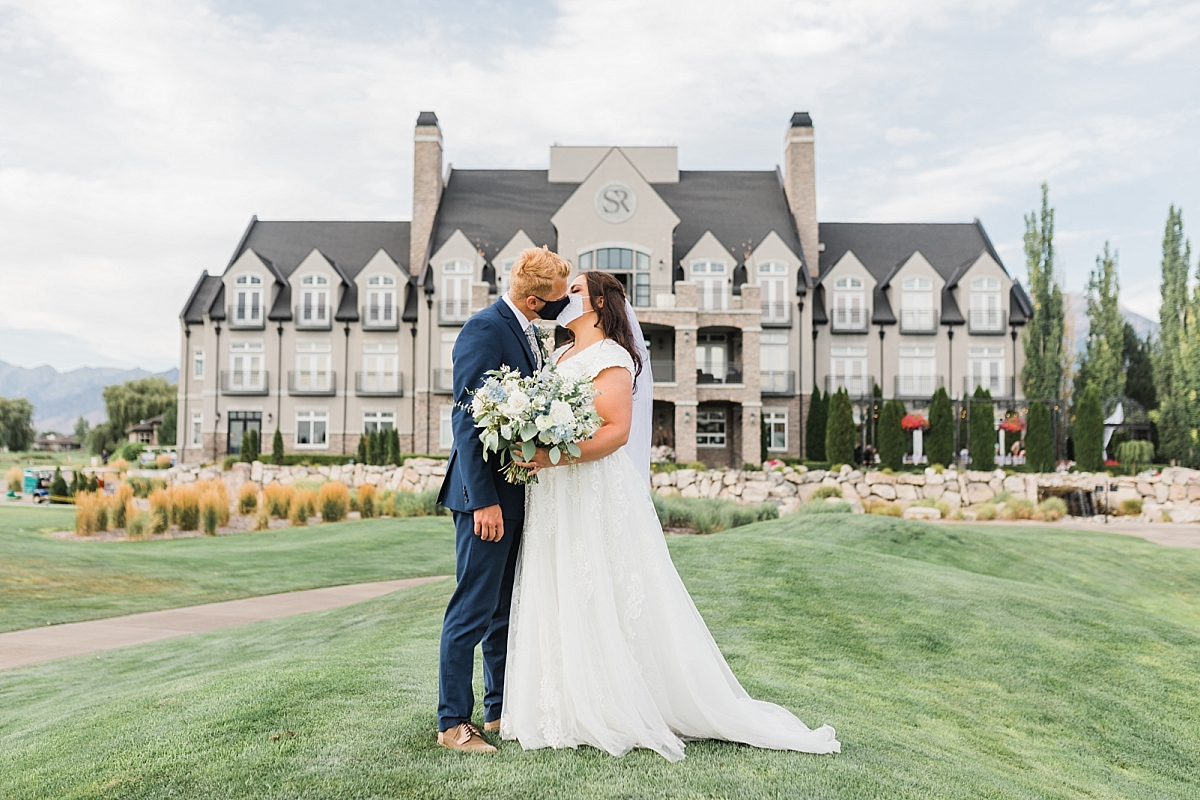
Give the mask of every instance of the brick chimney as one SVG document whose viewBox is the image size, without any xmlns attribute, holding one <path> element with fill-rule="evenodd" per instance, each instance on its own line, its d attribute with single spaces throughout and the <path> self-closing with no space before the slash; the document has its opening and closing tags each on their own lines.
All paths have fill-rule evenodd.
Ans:
<svg viewBox="0 0 1200 800">
<path fill-rule="evenodd" d="M 413 204 L 410 243 L 409 268 L 413 275 L 420 275 L 424 268 L 435 216 L 443 189 L 443 148 L 441 131 L 435 112 L 425 111 L 420 113 L 417 119 L 414 136 Z"/>
<path fill-rule="evenodd" d="M 808 112 L 797 112 L 792 115 L 785 141 L 784 186 L 789 207 L 796 223 L 805 257 L 810 273 L 815 276 L 819 271 L 819 237 L 816 208 L 814 134 L 812 121 Z"/>
</svg>

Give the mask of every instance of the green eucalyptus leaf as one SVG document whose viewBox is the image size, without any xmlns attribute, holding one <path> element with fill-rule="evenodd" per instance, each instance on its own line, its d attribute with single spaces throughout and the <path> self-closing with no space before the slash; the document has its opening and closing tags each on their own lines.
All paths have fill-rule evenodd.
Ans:
<svg viewBox="0 0 1200 800">
<path fill-rule="evenodd" d="M 549 456 L 552 463 L 556 465 L 558 464 L 561 456 L 560 450 L 558 446 L 553 446 L 549 451 Z"/>
<path fill-rule="evenodd" d="M 531 460 L 536 453 L 536 444 L 532 441 L 526 441 L 521 444 L 523 460 L 527 462 Z"/>
</svg>

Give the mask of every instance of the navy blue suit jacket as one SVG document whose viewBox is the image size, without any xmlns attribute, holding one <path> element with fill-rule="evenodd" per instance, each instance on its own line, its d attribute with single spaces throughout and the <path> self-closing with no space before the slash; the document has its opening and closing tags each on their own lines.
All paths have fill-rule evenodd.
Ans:
<svg viewBox="0 0 1200 800">
<path fill-rule="evenodd" d="M 536 368 L 535 358 L 516 314 L 502 299 L 471 317 L 462 328 L 453 349 L 453 385 L 455 406 L 452 413 L 452 422 L 454 442 L 438 502 L 450 510 L 464 512 L 499 504 L 505 519 L 523 519 L 525 514 L 525 487 L 508 483 L 500 473 L 501 465 L 499 454 L 493 454 L 485 461 L 482 456 L 482 444 L 470 410 L 471 394 L 483 384 L 486 372 L 506 366 L 516 369 L 524 376 L 531 375 Z"/>
</svg>

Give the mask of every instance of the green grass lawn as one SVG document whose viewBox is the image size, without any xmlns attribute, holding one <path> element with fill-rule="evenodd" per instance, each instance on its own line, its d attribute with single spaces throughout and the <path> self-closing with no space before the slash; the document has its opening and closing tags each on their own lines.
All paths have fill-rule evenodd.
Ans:
<svg viewBox="0 0 1200 800">
<path fill-rule="evenodd" d="M 0 631 L 106 617 L 293 590 L 409 577 L 454 574 L 453 530 L 450 518 L 380 519 L 205 538 L 125 542 L 86 542 L 57 540 L 41 532 L 74 528 L 74 507 L 0 506 Z"/>
<path fill-rule="evenodd" d="M 618 760 L 589 749 L 525 753 L 512 742 L 490 759 L 449 753 L 434 744 L 437 641 L 449 583 L 420 586 L 359 605 L 0 673 L 0 796 L 7 798 L 455 798 L 645 797 L 814 798 L 1188 798 L 1200 781 L 1200 551 L 1166 549 L 1131 537 L 1029 528 L 938 526 L 877 517 L 824 515 L 777 520 L 710 536 L 671 539 L 671 554 L 732 667 L 752 694 L 790 707 L 811 725 L 835 725 L 844 750 L 834 757 L 772 752 L 717 742 L 690 743 L 686 760 L 676 765 L 642 751 Z M 403 534 L 361 523 L 343 526 L 344 535 L 392 539 Z M 220 548 L 227 560 L 241 552 L 227 537 L 195 543 Z M 448 531 L 427 538 L 450 553 Z"/>
</svg>

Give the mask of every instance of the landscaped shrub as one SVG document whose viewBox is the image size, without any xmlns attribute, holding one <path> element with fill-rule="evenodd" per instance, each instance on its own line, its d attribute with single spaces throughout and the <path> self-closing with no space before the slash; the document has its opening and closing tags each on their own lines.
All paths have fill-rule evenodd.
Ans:
<svg viewBox="0 0 1200 800">
<path fill-rule="evenodd" d="M 109 466 L 115 469 L 119 475 L 123 475 L 128 469 L 131 463 L 130 461 L 121 457 L 110 460 Z"/>
<path fill-rule="evenodd" d="M 216 492 L 211 490 L 203 493 L 200 499 L 200 509 L 202 528 L 206 536 L 215 536 L 220 522 L 220 497 Z"/>
<path fill-rule="evenodd" d="M 1034 401 L 1030 406 L 1025 436 L 1026 454 L 1026 463 L 1033 472 L 1047 472 L 1054 468 L 1054 448 L 1050 409 L 1045 403 Z"/>
<path fill-rule="evenodd" d="M 56 467 L 53 479 L 50 487 L 51 503 L 67 503 L 68 489 L 66 482 L 61 473 L 61 468 Z"/>
<path fill-rule="evenodd" d="M 358 442 L 356 454 L 357 462 L 363 464 L 368 464 L 367 455 L 367 446 L 368 434 L 364 433 L 360 435 Z"/>
<path fill-rule="evenodd" d="M 264 503 L 272 517 L 283 519 L 289 518 L 290 509 L 295 495 L 294 487 L 276 482 L 272 482 L 263 489 Z"/>
<path fill-rule="evenodd" d="M 841 488 L 837 486 L 826 486 L 824 485 L 817 488 L 811 497 L 809 502 L 815 502 L 822 501 L 828 498 L 842 498 L 843 494 Z"/>
<path fill-rule="evenodd" d="M 316 499 L 315 493 L 310 490 L 302 490 L 295 493 L 291 503 L 288 519 L 293 527 L 299 527 L 307 525 L 309 519 L 312 515 Z"/>
<path fill-rule="evenodd" d="M 1143 508 L 1143 500 L 1139 498 L 1130 498 L 1122 501 L 1113 512 L 1115 516 L 1138 516 L 1142 514 Z"/>
<path fill-rule="evenodd" d="M 1152 462 L 1154 455 L 1154 447 L 1152 442 L 1145 440 L 1129 440 L 1121 443 L 1116 449 L 1117 460 L 1128 467 L 1131 475 L 1137 475 L 1139 466 Z"/>
<path fill-rule="evenodd" d="M 809 503 L 799 509 L 797 513 L 802 515 L 817 514 L 833 514 L 852 513 L 852 506 L 848 503 L 843 501 L 831 502 Z"/>
<path fill-rule="evenodd" d="M 1068 511 L 1066 502 L 1061 497 L 1048 497 L 1038 504 L 1037 511 L 1042 514 L 1045 521 L 1055 521 L 1067 515 Z"/>
<path fill-rule="evenodd" d="M 996 506 L 990 503 L 986 503 L 979 506 L 975 509 L 976 517 L 977 519 L 986 521 L 995 520 L 998 512 Z"/>
<path fill-rule="evenodd" d="M 100 529 L 98 518 L 98 507 L 101 501 L 95 494 L 87 493 L 81 493 L 76 496 L 75 509 L 75 526 L 76 534 L 80 536 L 88 536 Z"/>
<path fill-rule="evenodd" d="M 244 515 L 254 514 L 257 508 L 258 502 L 258 487 L 252 482 L 248 481 L 243 483 L 239 490 L 237 505 L 238 505 L 238 513 Z"/>
<path fill-rule="evenodd" d="M 348 487 L 340 481 L 328 481 L 321 486 L 318 497 L 318 505 L 323 522 L 335 522 L 345 519 L 348 512 L 350 496 Z"/>
<path fill-rule="evenodd" d="M 171 500 L 170 495 L 165 488 L 159 488 L 151 492 L 148 499 L 150 504 L 150 524 L 151 532 L 157 534 L 165 533 L 169 528 L 171 517 Z"/>
<path fill-rule="evenodd" d="M 398 429 L 392 428 L 389 432 L 388 437 L 387 450 L 385 462 L 388 465 L 398 465 L 400 462 L 400 443 Z"/>
<path fill-rule="evenodd" d="M 130 477 L 125 480 L 131 488 L 135 497 L 146 499 L 155 489 L 165 488 L 166 484 L 164 480 L 158 478 Z"/>
<path fill-rule="evenodd" d="M 194 485 L 181 484 L 172 487 L 170 491 L 171 509 L 171 521 L 183 531 L 191 531 L 198 530 L 200 525 L 200 495 Z"/>
<path fill-rule="evenodd" d="M 136 442 L 127 442 L 114 452 L 117 458 L 130 463 L 136 464 L 140 462 L 140 456 L 145 447 L 144 443 Z"/>
<path fill-rule="evenodd" d="M 652 498 L 661 524 L 665 527 L 689 527 L 702 534 L 708 534 L 759 521 L 778 517 L 778 507 L 773 504 L 765 503 L 757 506 L 749 505 L 740 505 L 731 501 L 717 498 L 691 499 L 676 497 L 662 497 L 653 493 Z"/>
<path fill-rule="evenodd" d="M 283 437 L 280 429 L 277 427 L 273 436 L 272 445 L 272 463 L 275 465 L 283 465 L 285 456 Z"/>
<path fill-rule="evenodd" d="M 159 470 L 169 469 L 172 465 L 172 460 L 170 455 L 164 454 L 158 454 L 155 459 L 155 464 Z"/>
<path fill-rule="evenodd" d="M 1000 514 L 1001 518 L 1007 520 L 1026 520 L 1033 519 L 1036 510 L 1034 505 L 1030 500 L 1018 498 L 1008 500 Z"/>
<path fill-rule="evenodd" d="M 851 403 L 844 387 L 834 394 L 829 404 L 826 431 L 825 456 L 829 461 L 839 464 L 853 463 L 856 434 Z"/>
<path fill-rule="evenodd" d="M 375 500 L 376 494 L 375 487 L 370 484 L 364 484 L 356 490 L 356 498 L 358 509 L 362 518 L 366 519 L 376 517 L 376 511 Z"/>
<path fill-rule="evenodd" d="M 823 398 L 820 388 L 815 385 L 810 401 L 809 413 L 805 428 L 806 456 L 810 461 L 825 461 L 826 406 L 827 400 Z"/>
<path fill-rule="evenodd" d="M 911 504 L 911 506 L 936 508 L 940 512 L 942 519 L 948 519 L 951 512 L 950 506 L 945 502 L 939 499 L 929 498 L 922 498 Z"/>
<path fill-rule="evenodd" d="M 431 490 L 422 492 L 409 492 L 397 491 L 392 495 L 391 516 L 396 517 L 412 517 L 445 515 L 446 510 L 437 504 L 437 492 Z"/>
<path fill-rule="evenodd" d="M 906 437 L 901 425 L 901 421 L 905 413 L 905 408 L 902 402 L 893 400 L 883 404 L 877 429 L 878 448 L 881 465 L 892 470 L 898 470 L 902 468 L 906 445 Z"/>
<path fill-rule="evenodd" d="M 976 387 L 974 399 L 970 402 L 969 425 L 969 449 L 971 469 L 990 471 L 995 468 L 995 422 L 993 405 L 990 398 L 990 394 L 981 387 Z"/>
<path fill-rule="evenodd" d="M 133 489 L 126 483 L 119 483 L 110 504 L 112 519 L 112 527 L 117 528 L 126 528 L 126 510 L 129 503 L 133 497 Z"/>
<path fill-rule="evenodd" d="M 149 519 L 150 515 L 146 512 L 139 509 L 131 499 L 126 505 L 125 510 L 125 527 L 128 539 L 144 539 L 149 526 Z"/>
<path fill-rule="evenodd" d="M 1085 388 L 1076 408 L 1076 415 L 1073 433 L 1076 466 L 1080 471 L 1095 472 L 1103 470 L 1103 419 L 1099 389 L 1093 384 Z"/>
<path fill-rule="evenodd" d="M 954 421 L 952 405 L 944 387 L 938 387 L 933 396 L 929 414 L 929 431 L 924 437 L 929 464 L 948 466 L 954 462 Z"/>
<path fill-rule="evenodd" d="M 13 466 L 6 473 L 7 490 L 17 495 L 23 491 L 23 470 L 18 466 Z"/>
<path fill-rule="evenodd" d="M 901 517 L 903 512 L 899 505 L 885 500 L 869 500 L 864 503 L 864 509 L 866 513 L 873 515 L 878 515 L 894 517 Z"/>
<path fill-rule="evenodd" d="M 269 530 L 270 524 L 270 516 L 265 503 L 259 506 L 256 514 L 255 523 L 253 530 L 258 531 L 262 531 Z"/>
</svg>

